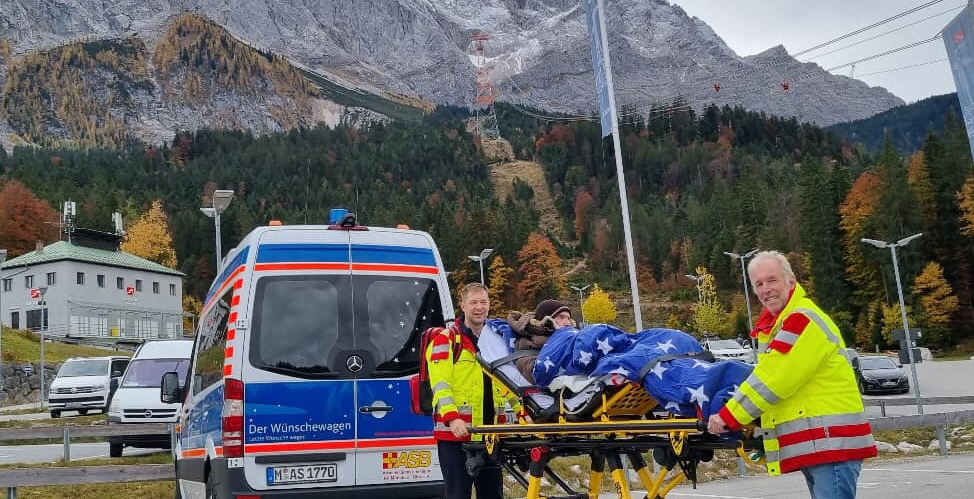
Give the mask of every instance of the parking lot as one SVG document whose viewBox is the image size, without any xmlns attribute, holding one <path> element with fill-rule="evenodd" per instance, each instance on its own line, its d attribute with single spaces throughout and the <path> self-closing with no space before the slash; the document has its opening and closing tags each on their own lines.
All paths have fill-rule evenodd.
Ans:
<svg viewBox="0 0 974 499">
<path fill-rule="evenodd" d="M 921 397 L 928 397 L 974 396 L 974 360 L 960 361 L 934 362 L 928 361 L 917 364 L 917 374 L 919 381 Z M 863 398 L 876 400 L 892 398 L 914 397 L 914 391 L 912 373 L 909 365 L 904 365 L 904 371 L 909 376 L 911 389 L 909 394 L 884 395 L 868 395 Z M 937 405 L 924 407 L 924 413 L 946 412 L 974 408 L 974 405 Z M 886 412 L 887 416 L 917 414 L 917 409 L 915 405 L 887 407 Z M 871 417 L 880 417 L 881 409 L 877 407 L 867 407 L 867 414 Z"/>
</svg>

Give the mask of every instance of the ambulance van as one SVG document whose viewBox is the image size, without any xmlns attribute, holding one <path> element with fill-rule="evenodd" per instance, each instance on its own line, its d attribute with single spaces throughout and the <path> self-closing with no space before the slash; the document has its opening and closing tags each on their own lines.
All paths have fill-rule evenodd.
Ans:
<svg viewBox="0 0 974 499">
<path fill-rule="evenodd" d="M 407 229 L 358 226 L 354 214 L 335 213 L 331 226 L 271 226 L 254 229 L 227 257 L 205 300 L 186 383 L 174 372 L 162 375 L 161 401 L 184 401 L 175 443 L 177 498 L 253 499 L 302 498 L 417 498 L 442 496 L 443 488 L 430 417 L 412 411 L 410 382 L 418 371 L 420 334 L 454 315 L 441 257 L 429 233 Z"/>
</svg>

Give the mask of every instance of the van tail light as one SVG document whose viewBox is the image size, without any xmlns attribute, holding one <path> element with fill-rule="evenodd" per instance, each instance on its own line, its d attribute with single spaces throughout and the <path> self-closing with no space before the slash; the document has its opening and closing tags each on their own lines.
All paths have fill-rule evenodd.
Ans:
<svg viewBox="0 0 974 499">
<path fill-rule="evenodd" d="M 243 429 L 244 425 L 243 402 L 243 395 L 244 389 L 242 381 L 226 377 L 224 381 L 224 404 L 222 412 L 222 429 L 223 455 L 227 458 L 237 458 L 243 456 Z"/>
</svg>

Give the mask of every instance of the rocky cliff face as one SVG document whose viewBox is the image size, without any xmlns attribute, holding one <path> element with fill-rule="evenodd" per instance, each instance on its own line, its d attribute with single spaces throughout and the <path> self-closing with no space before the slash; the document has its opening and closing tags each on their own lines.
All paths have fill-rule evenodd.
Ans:
<svg viewBox="0 0 974 499">
<path fill-rule="evenodd" d="M 591 111 L 596 105 L 583 3 L 578 0 L 371 0 L 367 2 L 283 0 L 134 0 L 39 2 L 28 0 L 7 0 L 0 4 L 0 36 L 10 42 L 16 55 L 86 37 L 119 37 L 135 32 L 153 46 L 176 15 L 186 11 L 198 12 L 253 46 L 279 54 L 335 79 L 375 93 L 394 92 L 433 102 L 465 105 L 473 101 L 475 69 L 470 34 L 482 32 L 491 34 L 486 49 L 499 99 L 560 111 Z M 801 64 L 779 47 L 746 58 L 736 54 L 704 23 L 664 0 L 606 0 L 608 34 L 618 103 L 647 110 L 653 101 L 668 103 L 681 96 L 698 108 L 710 103 L 736 105 L 825 125 L 865 117 L 903 102 L 887 91 L 847 77 L 830 75 L 815 64 Z"/>
</svg>

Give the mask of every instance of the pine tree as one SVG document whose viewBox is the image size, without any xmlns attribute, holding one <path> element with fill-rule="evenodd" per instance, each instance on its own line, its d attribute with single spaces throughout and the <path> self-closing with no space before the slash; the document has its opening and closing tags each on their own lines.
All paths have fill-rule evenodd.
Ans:
<svg viewBox="0 0 974 499">
<path fill-rule="evenodd" d="M 608 294 L 602 290 L 600 286 L 596 282 L 593 286 L 592 291 L 582 304 L 583 319 L 589 324 L 610 324 L 617 316 L 617 311 L 614 304 Z"/>
<path fill-rule="evenodd" d="M 178 264 L 169 228 L 168 219 L 163 209 L 161 199 L 155 199 L 148 211 L 143 214 L 138 221 L 127 230 L 121 246 L 121 250 L 142 258 L 155 262 L 170 268 L 176 268 Z"/>
<path fill-rule="evenodd" d="M 567 285 L 561 270 L 561 260 L 550 239 L 536 231 L 529 236 L 527 242 L 518 253 L 518 279 L 517 294 L 521 303 L 536 303 L 543 299 L 564 296 L 567 292 Z"/>
</svg>

